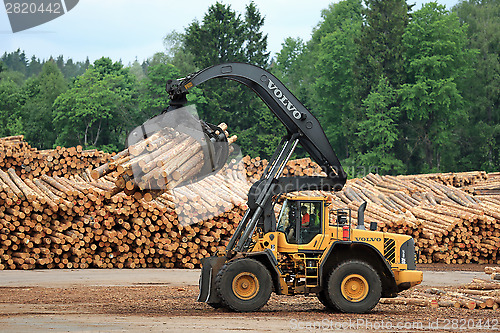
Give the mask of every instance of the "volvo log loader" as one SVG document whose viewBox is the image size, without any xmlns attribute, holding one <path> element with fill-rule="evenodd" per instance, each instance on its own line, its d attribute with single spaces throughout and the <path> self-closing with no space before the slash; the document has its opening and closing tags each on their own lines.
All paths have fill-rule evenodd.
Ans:
<svg viewBox="0 0 500 333">
<path fill-rule="evenodd" d="M 187 103 L 187 95 L 192 88 L 214 78 L 234 80 L 252 89 L 263 101 L 286 128 L 287 134 L 283 137 L 262 176 L 251 188 L 248 195 L 248 208 L 225 250 L 203 260 L 198 301 L 205 302 L 216 309 L 221 307 L 240 312 L 256 311 L 266 304 L 272 292 L 283 295 L 315 295 L 329 309 L 342 312 L 363 313 L 371 310 L 378 302 L 381 297 L 394 297 L 400 292 L 421 283 L 424 274 L 416 269 L 416 255 L 414 241 L 410 236 L 376 231 L 376 223 L 372 223 L 369 230 L 365 230 L 364 217 L 365 203 L 360 206 L 356 223 L 351 220 L 350 209 L 331 211 L 327 198 L 319 197 L 290 196 L 293 191 L 340 191 L 345 184 L 347 177 L 319 122 L 275 76 L 263 69 L 252 65 L 240 63 L 227 63 L 210 67 L 178 80 L 168 80 L 166 88 L 171 101 L 166 113 L 183 108 Z M 283 169 L 299 143 L 327 176 L 281 177 Z M 219 170 L 228 151 L 220 143 L 228 142 L 222 131 L 207 123 L 201 122 L 206 135 L 208 173 Z M 281 205 L 279 216 L 275 214 L 275 205 Z M 215 164 L 210 156 L 217 156 Z"/>
</svg>

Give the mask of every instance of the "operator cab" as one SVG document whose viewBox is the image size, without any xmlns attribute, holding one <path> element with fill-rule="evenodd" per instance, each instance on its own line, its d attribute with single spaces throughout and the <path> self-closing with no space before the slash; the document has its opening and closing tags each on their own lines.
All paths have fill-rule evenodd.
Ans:
<svg viewBox="0 0 500 333">
<path fill-rule="evenodd" d="M 290 244 L 308 244 L 317 235 L 322 233 L 323 213 L 323 200 L 308 200 L 292 199 L 288 198 L 284 202 L 278 218 L 277 231 L 284 233 L 287 241 Z"/>
</svg>

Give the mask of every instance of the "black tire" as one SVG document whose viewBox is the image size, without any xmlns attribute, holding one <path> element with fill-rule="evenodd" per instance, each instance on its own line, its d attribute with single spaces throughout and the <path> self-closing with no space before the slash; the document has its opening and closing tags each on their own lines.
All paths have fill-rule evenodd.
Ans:
<svg viewBox="0 0 500 333">
<path fill-rule="evenodd" d="M 266 304 L 270 297 L 272 290 L 272 282 L 271 277 L 266 267 L 258 261 L 251 259 L 244 258 L 229 262 L 223 266 L 217 275 L 215 283 L 217 293 L 223 305 L 234 311 L 241 312 L 249 312 L 256 311 Z"/>
<path fill-rule="evenodd" d="M 318 299 L 328 310 L 336 312 L 339 312 L 338 308 L 335 307 L 335 306 L 329 297 L 328 291 L 325 289 L 324 289 L 317 294 Z"/>
<path fill-rule="evenodd" d="M 364 313 L 369 311 L 375 307 L 381 296 L 382 287 L 379 275 L 370 265 L 365 262 L 357 260 L 352 260 L 342 263 L 334 269 L 330 275 L 328 283 L 328 290 L 329 298 L 332 302 L 334 306 L 342 312 L 355 313 Z"/>
<path fill-rule="evenodd" d="M 211 307 L 215 309 L 218 309 L 223 307 L 224 306 L 220 303 L 205 303 L 207 304 Z"/>
</svg>

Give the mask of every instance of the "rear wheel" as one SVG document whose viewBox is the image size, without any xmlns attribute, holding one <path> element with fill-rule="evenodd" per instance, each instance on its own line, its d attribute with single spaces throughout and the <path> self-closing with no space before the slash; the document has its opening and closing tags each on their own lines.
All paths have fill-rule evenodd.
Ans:
<svg viewBox="0 0 500 333">
<path fill-rule="evenodd" d="M 343 312 L 362 313 L 370 311 L 378 302 L 381 296 L 382 287 L 380 279 L 376 271 L 368 264 L 362 261 L 352 260 L 341 264 L 334 269 L 329 278 L 328 285 L 328 292 L 329 298 L 335 307 Z"/>
<path fill-rule="evenodd" d="M 215 284 L 218 295 L 220 297 L 222 304 L 235 311 L 242 312 L 247 312 L 256 311 L 266 304 L 271 295 L 272 287 L 272 282 L 271 277 L 266 267 L 256 260 L 244 258 L 232 261 L 223 266 L 217 275 Z"/>
</svg>

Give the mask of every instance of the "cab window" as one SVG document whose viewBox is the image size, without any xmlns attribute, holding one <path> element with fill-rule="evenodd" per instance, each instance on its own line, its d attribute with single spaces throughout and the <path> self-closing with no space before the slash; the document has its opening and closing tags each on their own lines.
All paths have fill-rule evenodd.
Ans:
<svg viewBox="0 0 500 333">
<path fill-rule="evenodd" d="M 278 220 L 277 231 L 284 232 L 287 242 L 291 244 L 297 244 L 297 231 L 298 211 L 297 202 L 295 201 L 285 200 L 279 215 Z"/>
<path fill-rule="evenodd" d="M 321 216 L 322 218 L 321 202 L 317 201 L 311 202 L 300 202 L 300 229 L 299 240 L 298 244 L 306 244 L 310 242 L 316 235 L 321 233 Z"/>
<path fill-rule="evenodd" d="M 304 201 L 299 202 L 291 200 L 285 200 L 279 215 L 278 220 L 277 231 L 284 232 L 287 242 L 290 244 L 308 244 L 316 235 L 321 233 L 321 225 L 322 215 L 321 202 L 317 201 L 308 202 Z"/>
</svg>

